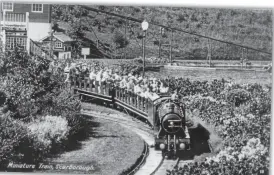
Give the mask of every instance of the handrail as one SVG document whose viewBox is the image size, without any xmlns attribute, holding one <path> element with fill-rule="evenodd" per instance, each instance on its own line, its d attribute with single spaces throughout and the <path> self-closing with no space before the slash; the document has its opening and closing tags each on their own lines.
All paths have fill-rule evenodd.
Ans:
<svg viewBox="0 0 274 175">
<path fill-rule="evenodd" d="M 78 77 L 75 76 L 71 77 L 71 89 L 75 89 L 79 91 L 84 92 L 90 93 L 90 95 L 94 95 L 93 94 L 98 96 L 98 98 L 111 99 L 114 101 L 125 104 L 139 113 L 143 115 L 144 114 L 148 115 L 149 114 L 149 110 L 153 105 L 153 101 L 147 98 L 142 97 L 136 94 L 131 91 L 127 91 L 126 89 L 120 88 L 116 86 L 115 87 L 113 83 L 104 82 L 106 83 L 101 83 L 97 81 L 93 80 L 90 80 L 89 77 Z"/>
<path fill-rule="evenodd" d="M 5 15 L 5 22 L 23 22 L 23 23 L 27 22 L 26 15 L 27 14 L 21 13 L 12 13 L 6 12 Z"/>
</svg>

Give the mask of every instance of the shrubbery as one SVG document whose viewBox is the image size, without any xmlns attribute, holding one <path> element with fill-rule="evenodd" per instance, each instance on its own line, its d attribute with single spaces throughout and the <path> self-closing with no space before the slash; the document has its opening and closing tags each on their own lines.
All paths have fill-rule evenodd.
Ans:
<svg viewBox="0 0 274 175">
<path fill-rule="evenodd" d="M 35 141 L 33 146 L 37 149 L 46 151 L 50 150 L 53 143 L 60 143 L 64 140 L 66 140 L 70 129 L 68 125 L 68 121 L 64 117 L 58 116 L 42 116 L 44 117 L 40 117 L 33 121 L 29 123 L 27 127 L 28 129 L 28 135 L 29 137 L 34 139 Z"/>
<path fill-rule="evenodd" d="M 20 160 L 20 157 L 21 153 L 19 149 L 20 147 L 20 143 L 24 143 L 27 138 L 27 129 L 21 122 L 17 120 L 13 120 L 9 115 L 8 113 L 5 114 L 1 113 L 0 120 L 0 165 L 8 162 L 9 161 L 16 161 Z"/>
<path fill-rule="evenodd" d="M 206 82 L 190 81 L 183 79 L 171 79 L 169 83 L 174 89 L 179 88 L 188 112 L 200 118 L 213 126 L 216 133 L 223 139 L 222 146 L 216 151 L 217 155 L 213 157 L 209 157 L 205 160 L 202 160 L 193 164 L 187 164 L 183 167 L 174 168 L 166 174 L 180 174 L 253 174 L 267 174 L 268 170 L 269 162 L 270 134 L 271 104 L 271 87 L 263 87 L 257 84 L 236 84 L 231 82 L 221 81 Z"/>
<path fill-rule="evenodd" d="M 74 136 L 80 134 L 85 135 L 87 129 L 85 119 L 80 115 L 80 102 L 77 97 L 72 94 L 68 89 L 63 89 L 64 76 L 61 68 L 47 60 L 29 56 L 25 52 L 16 49 L 15 51 L 0 56 L 0 71 L 0 92 L 1 99 L 0 122 L 0 139 L 1 143 L 0 156 L 0 162 L 4 164 L 11 160 L 27 163 L 36 163 L 60 151 L 64 151 L 67 146 L 69 139 L 73 139 L 69 142 L 77 142 L 78 138 Z"/>
</svg>

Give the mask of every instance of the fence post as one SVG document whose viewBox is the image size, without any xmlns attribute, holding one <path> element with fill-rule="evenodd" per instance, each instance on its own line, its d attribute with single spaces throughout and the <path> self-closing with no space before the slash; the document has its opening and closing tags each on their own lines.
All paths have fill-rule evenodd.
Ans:
<svg viewBox="0 0 274 175">
<path fill-rule="evenodd" d="M 138 94 L 137 99 L 137 108 L 141 110 L 141 98 Z"/>
<path fill-rule="evenodd" d="M 95 80 L 95 90 L 94 88 L 96 94 L 97 92 L 98 94 L 98 81 Z"/>
<path fill-rule="evenodd" d="M 84 89 L 86 92 L 87 88 L 87 84 L 88 82 L 86 76 L 84 79 Z"/>
<path fill-rule="evenodd" d="M 109 96 L 110 94 L 110 84 L 111 83 L 107 82 L 105 88 L 106 95 Z"/>
<path fill-rule="evenodd" d="M 93 80 L 89 79 L 89 89 L 91 93 L 93 90 Z"/>
<path fill-rule="evenodd" d="M 115 90 L 116 96 L 116 97 L 119 101 L 120 99 L 120 91 L 119 87 L 116 87 L 116 92 Z"/>
<path fill-rule="evenodd" d="M 142 111 L 144 111 L 143 107 L 144 109 L 144 97 L 141 97 L 140 102 L 141 100 L 140 106 L 141 104 L 140 109 Z"/>
<path fill-rule="evenodd" d="M 148 99 L 146 97 L 144 104 L 144 112 L 147 113 L 148 107 Z"/>
</svg>

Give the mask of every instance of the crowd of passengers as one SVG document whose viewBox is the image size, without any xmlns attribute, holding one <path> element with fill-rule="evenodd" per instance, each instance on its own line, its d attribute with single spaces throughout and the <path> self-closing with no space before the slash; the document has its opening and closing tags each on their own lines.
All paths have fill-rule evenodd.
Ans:
<svg viewBox="0 0 274 175">
<path fill-rule="evenodd" d="M 138 95 L 142 97 L 147 98 L 154 100 L 160 97 L 159 94 L 165 94 L 171 92 L 167 84 L 159 79 L 155 78 L 149 78 L 145 76 L 144 77 L 139 74 L 135 72 L 125 73 L 118 70 L 118 68 L 112 68 L 95 63 L 91 62 L 89 65 L 85 63 L 83 64 L 78 64 L 73 66 L 68 62 L 64 70 L 65 74 L 66 74 L 66 78 L 65 82 L 69 82 L 72 77 L 76 76 L 82 78 L 89 77 L 94 86 L 96 85 L 98 87 L 108 83 L 115 86 L 125 90 L 133 92 Z M 174 99 L 177 91 L 174 91 Z M 100 91 L 100 88 L 97 89 Z"/>
</svg>

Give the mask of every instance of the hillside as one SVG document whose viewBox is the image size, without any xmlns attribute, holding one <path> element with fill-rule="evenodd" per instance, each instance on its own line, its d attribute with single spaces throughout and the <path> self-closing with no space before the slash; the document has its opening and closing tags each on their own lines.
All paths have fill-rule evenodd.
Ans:
<svg viewBox="0 0 274 175">
<path fill-rule="evenodd" d="M 132 58 L 141 56 L 142 34 L 140 23 L 128 20 L 126 26 L 126 21 L 121 18 L 92 11 L 86 7 L 90 7 L 142 20 L 145 19 L 150 23 L 154 23 L 178 28 L 183 30 L 250 47 L 267 52 L 272 52 L 272 14 L 271 10 L 255 9 L 225 9 L 203 8 L 165 7 L 140 7 L 132 6 L 128 7 L 124 6 L 75 6 L 55 5 L 53 8 L 53 19 L 62 27 L 67 31 L 67 33 L 76 39 L 81 43 L 81 38 L 85 37 L 95 43 L 98 38 L 100 40 L 99 49 L 106 56 L 120 55 L 126 51 L 126 58 Z M 233 46 L 215 41 L 209 43 L 208 39 L 198 37 L 180 32 L 173 32 L 173 57 L 184 59 L 206 59 L 209 46 L 211 45 L 212 53 L 212 59 L 239 59 L 242 55 L 242 50 L 238 47 Z M 164 35 L 160 38 L 160 28 L 157 26 L 150 25 L 147 34 L 147 39 L 146 44 L 148 56 L 158 56 L 159 48 L 159 37 L 161 40 L 161 44 L 168 44 L 171 36 L 171 32 L 165 30 Z M 265 59 L 272 59 L 269 55 L 247 50 L 246 52 L 248 59 L 256 60 Z M 169 51 L 169 46 L 163 46 L 162 57 L 168 57 Z"/>
</svg>

